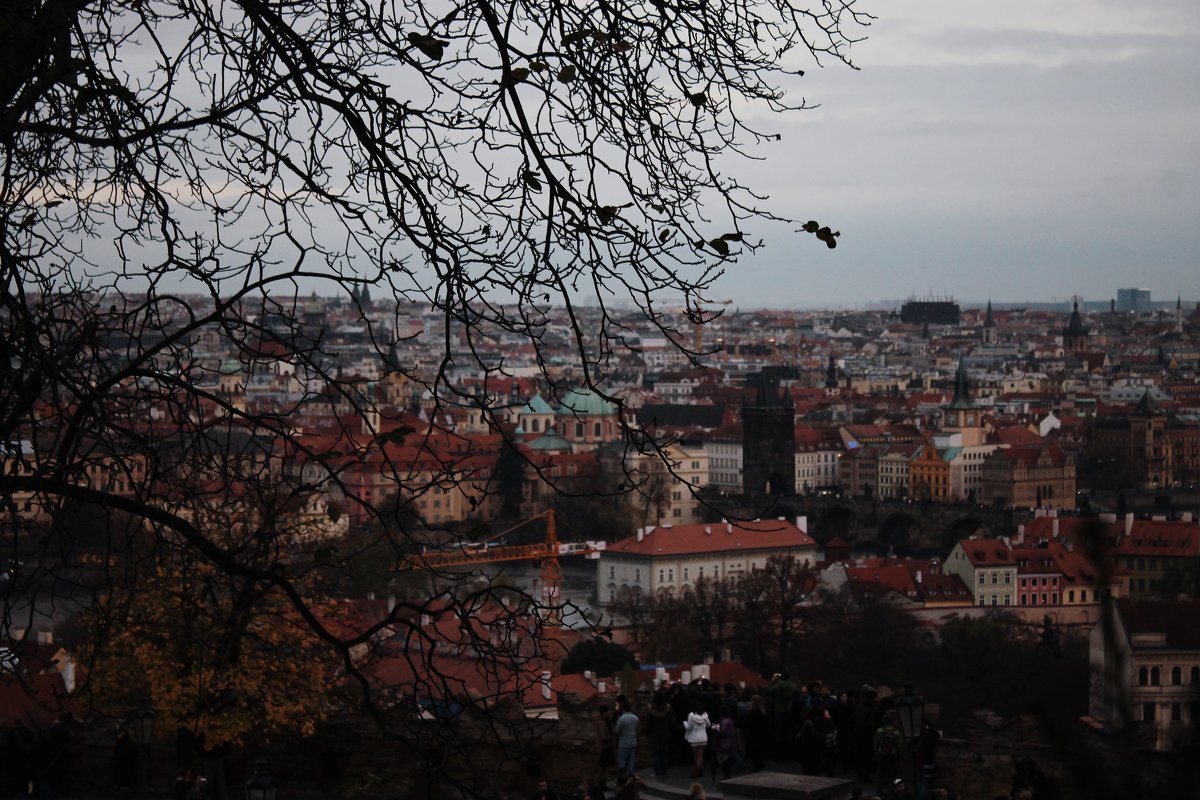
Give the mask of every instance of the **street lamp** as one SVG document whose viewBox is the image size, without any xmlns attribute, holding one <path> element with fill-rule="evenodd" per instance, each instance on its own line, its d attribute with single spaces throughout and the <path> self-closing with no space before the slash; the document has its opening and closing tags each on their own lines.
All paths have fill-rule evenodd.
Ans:
<svg viewBox="0 0 1200 800">
<path fill-rule="evenodd" d="M 132 728 L 133 737 L 138 747 L 139 777 L 139 797 L 143 800 L 147 799 L 147 780 L 148 762 L 147 751 L 153 740 L 153 735 L 156 713 L 152 707 L 149 699 L 143 699 L 135 709 L 129 713 L 128 718 Z"/>
<path fill-rule="evenodd" d="M 277 785 L 269 770 L 268 760 L 264 757 L 258 757 L 255 762 L 253 774 L 245 781 L 244 786 L 246 800 L 276 800 Z"/>
<path fill-rule="evenodd" d="M 901 729 L 904 736 L 909 743 L 914 765 L 913 778 L 913 786 L 919 790 L 921 779 L 920 755 L 919 741 L 921 736 L 924 719 L 925 699 L 915 693 L 913 682 L 906 682 L 902 691 L 894 700 L 894 706 L 898 713 Z"/>
</svg>

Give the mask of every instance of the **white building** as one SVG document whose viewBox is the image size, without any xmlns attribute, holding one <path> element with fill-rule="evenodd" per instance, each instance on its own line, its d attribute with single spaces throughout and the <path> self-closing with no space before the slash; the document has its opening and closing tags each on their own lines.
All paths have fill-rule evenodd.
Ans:
<svg viewBox="0 0 1200 800">
<path fill-rule="evenodd" d="M 677 591 L 701 578 L 737 580 L 754 569 L 763 567 L 771 556 L 792 556 L 801 563 L 816 564 L 818 545 L 806 532 L 807 520 L 801 516 L 794 522 L 781 519 L 682 525 L 665 525 L 639 530 L 635 535 L 609 545 L 598 560 L 597 599 L 600 604 L 611 603 L 630 593 L 649 596 L 661 591 Z"/>
</svg>

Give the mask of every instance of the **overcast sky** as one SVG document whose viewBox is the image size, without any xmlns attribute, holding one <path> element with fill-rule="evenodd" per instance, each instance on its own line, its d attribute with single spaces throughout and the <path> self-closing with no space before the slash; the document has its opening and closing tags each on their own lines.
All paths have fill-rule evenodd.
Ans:
<svg viewBox="0 0 1200 800">
<path fill-rule="evenodd" d="M 949 294 L 964 302 L 1066 299 L 1077 293 L 1089 301 L 1115 297 L 1118 287 L 1149 286 L 1155 299 L 1200 299 L 1200 4 L 1193 0 L 1146 0 L 1140 4 L 1110 0 L 1010 0 L 1004 3 L 919 0 L 861 0 L 879 18 L 852 54 L 860 72 L 831 63 L 808 71 L 795 90 L 820 108 L 794 115 L 782 123 L 783 137 L 749 173 L 772 196 L 773 208 L 788 216 L 817 219 L 843 231 L 834 252 L 808 236 L 795 240 L 767 231 L 768 248 L 732 267 L 710 296 L 733 298 L 739 305 L 850 306 L 914 295 Z"/>
</svg>

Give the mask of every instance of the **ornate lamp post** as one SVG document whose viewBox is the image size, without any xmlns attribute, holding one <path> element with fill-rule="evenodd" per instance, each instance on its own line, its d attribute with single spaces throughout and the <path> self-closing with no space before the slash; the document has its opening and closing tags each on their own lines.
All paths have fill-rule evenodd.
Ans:
<svg viewBox="0 0 1200 800">
<path fill-rule="evenodd" d="M 153 735 L 156 713 L 152 707 L 149 699 L 143 699 L 139 704 L 128 716 L 134 740 L 138 747 L 139 779 L 139 799 L 146 800 L 147 792 L 148 750 L 153 740 Z"/>
<path fill-rule="evenodd" d="M 255 762 L 253 774 L 245 781 L 244 786 L 246 800 L 276 800 L 277 786 L 275 779 L 270 775 L 268 760 L 264 757 L 258 757 Z"/>
<path fill-rule="evenodd" d="M 898 713 L 901 730 L 908 743 L 913 759 L 913 786 L 915 790 L 920 784 L 921 776 L 919 744 L 924 720 L 925 699 L 915 693 L 913 683 L 908 681 L 904 686 L 903 690 L 894 700 L 896 709 Z"/>
</svg>

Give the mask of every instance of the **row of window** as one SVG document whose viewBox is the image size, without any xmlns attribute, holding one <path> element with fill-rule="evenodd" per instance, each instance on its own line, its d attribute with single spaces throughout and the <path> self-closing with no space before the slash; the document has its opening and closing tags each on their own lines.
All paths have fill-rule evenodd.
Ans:
<svg viewBox="0 0 1200 800">
<path fill-rule="evenodd" d="M 1161 671 L 1159 667 L 1142 667 L 1138 671 L 1138 686 L 1161 686 Z M 1171 685 L 1176 686 L 1183 685 L 1183 667 L 1176 666 L 1171 669 Z M 1190 685 L 1200 686 L 1200 666 L 1193 666 L 1190 670 Z"/>
<path fill-rule="evenodd" d="M 1157 704 L 1153 703 L 1142 703 L 1142 720 L 1146 722 L 1153 722 L 1157 721 Z M 1170 722 L 1183 722 L 1183 714 L 1182 703 L 1176 702 L 1170 703 Z M 1200 720 L 1200 704 L 1193 704 L 1191 711 L 1191 720 L 1194 721 Z"/>
</svg>

